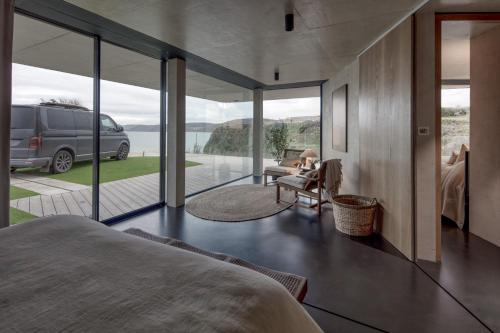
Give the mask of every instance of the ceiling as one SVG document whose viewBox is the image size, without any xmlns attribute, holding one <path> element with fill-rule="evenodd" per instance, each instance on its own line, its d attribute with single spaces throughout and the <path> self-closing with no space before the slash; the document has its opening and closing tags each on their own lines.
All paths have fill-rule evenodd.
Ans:
<svg viewBox="0 0 500 333">
<path fill-rule="evenodd" d="M 331 78 L 383 33 L 425 1 L 421 0 L 275 0 L 144 0 L 67 0 L 70 3 L 182 49 L 268 85 L 312 81 Z M 295 13 L 295 29 L 291 32 L 284 32 L 284 15 L 288 9 Z M 279 69 L 280 79 L 277 83 L 274 79 L 274 69 Z"/>
<path fill-rule="evenodd" d="M 475 37 L 499 25 L 499 22 L 451 21 L 446 21 L 442 23 L 442 80 L 470 80 L 470 41 Z"/>
</svg>

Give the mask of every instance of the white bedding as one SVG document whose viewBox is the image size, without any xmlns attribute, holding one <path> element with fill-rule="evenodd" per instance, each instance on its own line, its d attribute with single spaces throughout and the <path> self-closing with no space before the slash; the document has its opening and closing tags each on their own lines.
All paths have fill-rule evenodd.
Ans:
<svg viewBox="0 0 500 333">
<path fill-rule="evenodd" d="M 0 231 L 0 316 L 1 330 L 24 332 L 40 331 L 44 332 L 67 331 L 96 332 L 289 332 L 322 332 L 303 308 L 282 285 L 259 273 L 210 258 L 122 233 L 81 217 L 57 216 L 6 228 Z"/>
<path fill-rule="evenodd" d="M 454 221 L 460 229 L 462 229 L 465 221 L 465 162 L 462 161 L 450 166 L 446 164 L 443 164 L 441 170 L 442 208 L 442 215 Z"/>
</svg>

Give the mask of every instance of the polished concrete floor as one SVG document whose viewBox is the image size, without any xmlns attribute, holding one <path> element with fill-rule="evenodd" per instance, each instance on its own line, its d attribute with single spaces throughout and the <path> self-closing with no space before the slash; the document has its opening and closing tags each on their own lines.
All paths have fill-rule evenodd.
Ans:
<svg viewBox="0 0 500 333">
<path fill-rule="evenodd" d="M 434 263 L 420 260 L 418 264 L 444 288 L 450 292 L 454 297 L 474 314 L 480 320 L 493 331 L 500 332 L 500 248 L 471 233 L 460 230 L 451 222 L 444 221 L 442 228 L 442 258 L 441 263 Z"/>
<path fill-rule="evenodd" d="M 377 331 L 400 332 L 488 332 L 485 327 L 416 265 L 402 257 L 392 246 L 377 236 L 367 240 L 346 237 L 335 230 L 331 210 L 327 207 L 319 220 L 314 211 L 301 208 L 291 208 L 274 216 L 254 221 L 230 223 L 207 221 L 194 217 L 181 208 L 164 208 L 132 218 L 113 226 L 119 230 L 136 227 L 155 234 L 177 238 L 203 249 L 225 253 L 245 259 L 257 264 L 307 277 L 309 287 L 304 306 L 326 332 L 368 332 Z M 232 184 L 259 182 L 262 180 L 250 177 Z"/>
</svg>

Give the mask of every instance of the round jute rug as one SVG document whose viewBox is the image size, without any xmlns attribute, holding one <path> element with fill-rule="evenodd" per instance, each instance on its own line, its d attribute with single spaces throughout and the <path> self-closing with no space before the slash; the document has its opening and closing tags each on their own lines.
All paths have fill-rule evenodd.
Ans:
<svg viewBox="0 0 500 333">
<path fill-rule="evenodd" d="M 283 201 L 278 204 L 276 202 L 276 186 L 271 186 L 255 185 L 239 185 L 220 188 L 206 192 L 196 196 L 186 203 L 186 211 L 193 215 L 203 219 L 216 221 L 231 222 L 238 222 L 252 220 L 262 218 L 276 214 L 290 207 L 294 197 L 293 192 L 281 190 L 281 198 Z"/>
</svg>

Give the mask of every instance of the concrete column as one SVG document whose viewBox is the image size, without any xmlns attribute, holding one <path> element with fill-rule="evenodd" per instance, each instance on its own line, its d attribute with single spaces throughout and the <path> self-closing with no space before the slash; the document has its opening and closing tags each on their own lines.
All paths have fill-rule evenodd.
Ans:
<svg viewBox="0 0 500 333">
<path fill-rule="evenodd" d="M 263 172 L 263 150 L 264 138 L 263 115 L 263 89 L 259 88 L 254 90 L 253 103 L 253 176 L 262 176 Z"/>
<path fill-rule="evenodd" d="M 9 207 L 10 201 L 9 197 L 10 187 L 10 128 L 11 106 L 12 78 L 12 52 L 13 30 L 13 17 L 14 13 L 13 0 L 3 0 L 0 5 L 0 229 L 9 226 Z"/>
<path fill-rule="evenodd" d="M 186 64 L 184 59 L 174 58 L 176 59 L 169 59 L 167 63 L 168 67 L 168 86 L 167 141 L 167 206 L 172 207 L 178 207 L 184 205 L 185 201 L 185 134 L 186 112 Z"/>
</svg>

